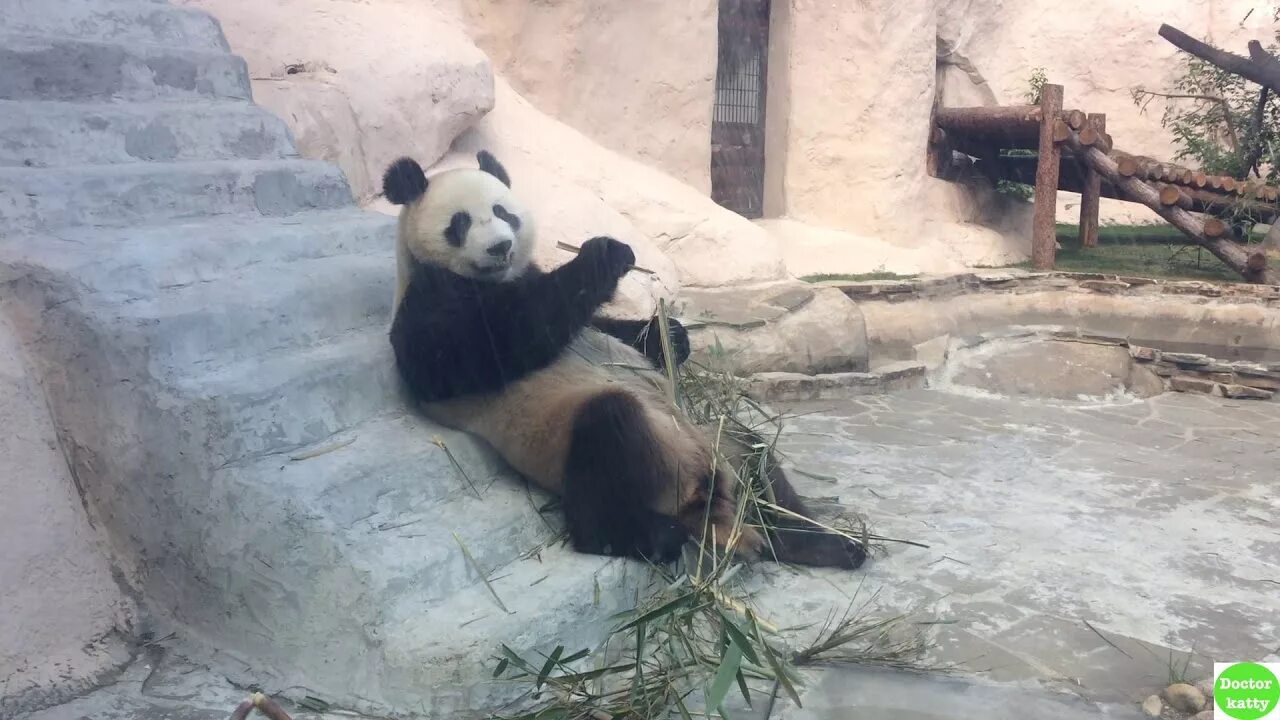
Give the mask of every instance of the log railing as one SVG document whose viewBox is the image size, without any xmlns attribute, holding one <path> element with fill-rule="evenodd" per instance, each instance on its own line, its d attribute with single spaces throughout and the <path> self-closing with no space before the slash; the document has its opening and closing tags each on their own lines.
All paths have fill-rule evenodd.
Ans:
<svg viewBox="0 0 1280 720">
<path fill-rule="evenodd" d="M 1056 261 L 1056 192 L 1062 190 L 1081 193 L 1080 241 L 1084 248 L 1096 247 L 1100 198 L 1106 197 L 1144 204 L 1250 281 L 1280 284 L 1280 272 L 1266 267 L 1266 254 L 1252 251 L 1229 237 L 1227 224 L 1214 215 L 1228 215 L 1263 222 L 1280 221 L 1280 188 L 1237 180 L 1125 153 L 1114 148 L 1113 138 L 1106 131 L 1106 116 L 1063 108 L 1063 87 L 1046 83 L 1042 88 L 1039 105 L 935 109 L 927 162 L 930 174 L 948 179 L 957 176 L 957 159 L 968 164 L 967 155 L 977 159 L 973 166 L 993 180 L 1010 180 L 1035 186 L 1032 238 L 1032 257 L 1035 268 L 1050 269 Z M 1012 157 L 1001 153 L 1010 149 L 1035 150 L 1034 156 Z M 1210 214 L 1204 219 L 1195 213 Z"/>
</svg>

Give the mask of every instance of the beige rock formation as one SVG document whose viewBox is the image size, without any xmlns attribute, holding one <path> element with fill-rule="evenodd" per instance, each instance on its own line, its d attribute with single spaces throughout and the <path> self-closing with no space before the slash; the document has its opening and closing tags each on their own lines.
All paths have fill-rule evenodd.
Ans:
<svg viewBox="0 0 1280 720">
<path fill-rule="evenodd" d="M 246 58 L 253 80 L 254 100 L 284 118 L 296 136 L 299 151 L 307 157 L 336 162 L 345 173 L 358 200 L 368 203 L 380 192 L 380 177 L 386 165 L 413 146 L 425 163 L 443 156 L 454 138 L 494 106 L 493 77 L 489 61 L 466 36 L 455 16 L 432 3 L 376 2 L 317 2 L 313 0 L 250 2 L 243 0 L 174 0 L 178 3 L 199 7 L 218 16 L 234 52 Z"/>
<path fill-rule="evenodd" d="M 710 191 L 710 128 L 716 64 L 717 2 L 713 0 L 688 0 L 678 3 L 650 0 L 607 3 L 577 0 L 548 3 L 523 0 L 463 0 L 464 15 L 472 37 L 493 61 L 496 71 L 537 108 L 562 121 L 605 146 L 670 174 L 708 195 Z"/>
</svg>

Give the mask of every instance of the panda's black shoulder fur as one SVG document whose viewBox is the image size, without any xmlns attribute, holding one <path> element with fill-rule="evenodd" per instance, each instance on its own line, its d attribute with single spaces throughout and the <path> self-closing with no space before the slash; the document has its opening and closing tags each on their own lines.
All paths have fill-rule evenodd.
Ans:
<svg viewBox="0 0 1280 720">
<path fill-rule="evenodd" d="M 590 321 L 600 306 L 612 298 L 619 280 L 635 258 L 625 245 L 610 238 L 596 238 L 580 256 L 549 273 L 528 273 L 507 282 L 489 282 L 462 277 L 444 268 L 422 263 L 416 265 L 389 331 L 397 365 L 410 390 L 421 400 L 437 401 L 465 395 L 497 391 L 504 386 L 551 364 Z"/>
</svg>

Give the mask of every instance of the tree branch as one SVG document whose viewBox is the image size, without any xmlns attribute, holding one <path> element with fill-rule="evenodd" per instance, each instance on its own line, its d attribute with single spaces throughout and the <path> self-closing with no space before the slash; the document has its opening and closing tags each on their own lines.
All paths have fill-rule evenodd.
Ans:
<svg viewBox="0 0 1280 720">
<path fill-rule="evenodd" d="M 1244 166 L 1245 175 L 1252 170 L 1257 176 L 1261 177 L 1258 166 L 1265 148 L 1265 143 L 1262 136 L 1264 118 L 1266 105 L 1269 97 L 1269 88 L 1264 86 L 1260 91 L 1258 100 L 1251 119 L 1248 138 L 1249 147 Z"/>
<path fill-rule="evenodd" d="M 1216 103 L 1221 106 L 1223 113 L 1223 124 L 1225 125 L 1227 137 L 1232 151 L 1237 151 L 1239 147 L 1239 141 L 1237 133 L 1231 120 L 1231 107 L 1225 99 L 1217 96 L 1197 94 L 1162 93 L 1139 88 L 1133 91 L 1135 96 L 1140 94 L 1168 99 L 1191 99 Z"/>
<path fill-rule="evenodd" d="M 1280 93 L 1280 61 L 1268 53 L 1255 41 L 1250 43 L 1250 58 L 1221 50 L 1194 38 L 1167 24 L 1162 24 L 1159 30 L 1159 35 L 1180 49 L 1220 68 Z"/>
</svg>

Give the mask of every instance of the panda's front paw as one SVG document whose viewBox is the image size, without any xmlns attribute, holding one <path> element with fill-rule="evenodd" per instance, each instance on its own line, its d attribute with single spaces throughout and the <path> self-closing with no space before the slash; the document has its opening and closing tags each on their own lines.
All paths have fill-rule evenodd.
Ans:
<svg viewBox="0 0 1280 720">
<path fill-rule="evenodd" d="M 665 369 L 664 347 L 661 338 L 661 324 L 659 318 L 655 316 L 650 320 L 645 333 L 642 351 L 659 369 Z M 667 322 L 669 331 L 668 336 L 674 356 L 673 361 L 674 366 L 678 367 L 684 363 L 691 353 L 689 337 L 687 329 L 674 318 L 668 318 Z"/>
<path fill-rule="evenodd" d="M 600 236 L 591 239 L 582 245 L 577 260 L 585 264 L 595 278 L 612 287 L 634 266 L 635 260 L 634 252 L 627 244 L 609 237 Z"/>
<path fill-rule="evenodd" d="M 691 354 L 691 346 L 688 331 L 679 321 L 673 318 L 668 318 L 668 324 L 670 343 L 675 356 L 674 359 L 674 365 L 679 366 L 683 364 Z"/>
</svg>

